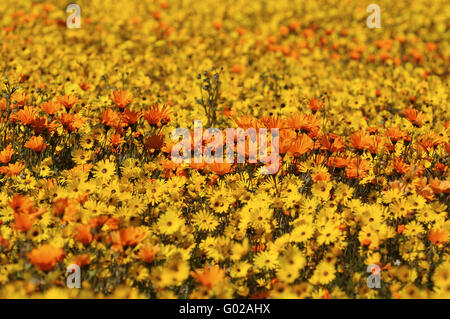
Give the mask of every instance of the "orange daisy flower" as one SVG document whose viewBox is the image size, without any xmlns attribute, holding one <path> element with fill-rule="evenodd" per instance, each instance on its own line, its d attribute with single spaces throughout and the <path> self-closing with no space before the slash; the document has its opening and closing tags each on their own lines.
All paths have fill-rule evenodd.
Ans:
<svg viewBox="0 0 450 319">
<path fill-rule="evenodd" d="M 15 229 L 22 232 L 27 232 L 33 225 L 36 220 L 37 216 L 33 214 L 19 213 L 14 213 L 14 221 L 15 219 L 14 229 Z"/>
<path fill-rule="evenodd" d="M 229 163 L 214 163 L 207 165 L 207 166 L 210 170 L 218 175 L 222 176 L 223 175 L 231 172 L 233 164 Z"/>
<path fill-rule="evenodd" d="M 11 159 L 13 154 L 14 154 L 14 151 L 11 144 L 9 144 L 5 149 L 0 152 L 0 162 L 5 164 L 10 162 Z"/>
<path fill-rule="evenodd" d="M 6 166 L 0 167 L 0 173 L 5 174 L 9 176 L 15 176 L 19 175 L 21 171 L 25 168 L 25 165 L 23 163 L 19 162 L 13 164 L 9 162 L 8 166 Z"/>
<path fill-rule="evenodd" d="M 324 149 L 333 152 L 343 151 L 345 148 L 345 143 L 342 137 L 339 136 L 332 133 L 331 133 L 327 135 L 323 134 L 319 140 L 319 141 L 321 145 L 321 149 Z"/>
<path fill-rule="evenodd" d="M 145 235 L 145 231 L 143 229 L 135 227 L 131 227 L 127 228 L 124 228 L 119 231 L 115 231 L 111 233 L 110 238 L 112 245 L 113 250 L 121 252 L 123 249 L 123 247 L 132 246 L 136 245 L 142 240 Z"/>
<path fill-rule="evenodd" d="M 47 113 L 48 114 L 52 115 L 57 113 L 60 109 L 60 104 L 56 102 L 45 102 L 40 105 L 41 109 Z"/>
<path fill-rule="evenodd" d="M 120 118 L 118 113 L 111 109 L 108 109 L 102 113 L 102 123 L 106 125 L 111 127 L 116 128 L 119 126 L 120 122 Z"/>
<path fill-rule="evenodd" d="M 268 129 L 277 128 L 281 130 L 282 129 L 286 128 L 285 122 L 282 118 L 274 116 L 269 116 L 265 117 L 262 117 L 260 120 L 264 127 Z"/>
<path fill-rule="evenodd" d="M 291 128 L 297 131 L 300 131 L 304 133 L 307 133 L 311 131 L 316 131 L 319 129 L 320 125 L 320 119 L 316 118 L 316 116 L 310 114 L 306 114 L 296 113 L 287 119 L 287 127 Z"/>
<path fill-rule="evenodd" d="M 359 178 L 363 178 L 367 176 L 370 168 L 369 163 L 367 160 L 359 158 L 354 158 L 349 161 L 349 163 L 346 169 L 346 174 L 348 178 L 352 179 Z"/>
<path fill-rule="evenodd" d="M 54 215 L 58 216 L 62 216 L 64 213 L 67 206 L 68 208 L 69 202 L 70 201 L 66 198 L 60 198 L 53 202 L 52 207 Z"/>
<path fill-rule="evenodd" d="M 217 284 L 222 281 L 225 275 L 225 270 L 216 265 L 215 265 L 211 267 L 206 267 L 206 266 L 202 269 L 198 269 L 194 271 L 190 271 L 193 278 L 203 286 L 210 289 L 212 288 Z"/>
<path fill-rule="evenodd" d="M 404 139 L 408 137 L 408 136 L 405 132 L 401 131 L 398 127 L 391 127 L 386 130 L 386 132 L 392 142 L 396 142 L 400 140 L 400 139 Z"/>
<path fill-rule="evenodd" d="M 163 105 L 160 110 L 159 104 L 155 104 L 146 111 L 143 112 L 144 119 L 151 125 L 156 125 L 157 127 L 161 127 L 161 125 L 167 124 L 170 120 L 170 113 L 168 107 L 165 105 Z"/>
<path fill-rule="evenodd" d="M 86 121 L 86 119 L 79 115 L 75 115 L 67 113 L 63 113 L 59 119 L 59 120 L 66 130 L 71 131 L 75 131 L 83 126 L 83 125 Z"/>
<path fill-rule="evenodd" d="M 79 267 L 83 267 L 90 264 L 90 258 L 88 254 L 81 254 L 83 255 L 76 256 L 73 261 L 73 264 L 77 264 Z"/>
<path fill-rule="evenodd" d="M 77 227 L 77 232 L 75 236 L 75 239 L 79 241 L 84 245 L 88 245 L 92 242 L 93 238 L 93 236 L 91 232 L 91 226 L 89 225 L 81 225 Z"/>
<path fill-rule="evenodd" d="M 309 108 L 314 112 L 316 112 L 322 108 L 324 104 L 319 99 L 315 98 L 311 98 L 309 104 Z"/>
<path fill-rule="evenodd" d="M 448 241 L 448 238 L 449 234 L 444 230 L 433 229 L 430 233 L 428 238 L 433 244 L 438 246 Z"/>
<path fill-rule="evenodd" d="M 314 143 L 312 139 L 307 135 L 306 134 L 302 134 L 298 139 L 296 139 L 289 149 L 289 153 L 290 152 L 296 157 L 311 151 L 314 147 Z"/>
<path fill-rule="evenodd" d="M 249 128 L 256 128 L 260 127 L 260 124 L 257 118 L 250 116 L 246 115 L 248 116 L 241 116 L 237 118 L 234 119 L 234 121 L 237 125 L 239 127 L 245 130 Z"/>
<path fill-rule="evenodd" d="M 31 126 L 35 131 L 37 133 L 41 133 L 50 128 L 49 124 L 48 123 L 47 118 L 43 117 L 44 118 L 36 118 L 32 121 Z"/>
<path fill-rule="evenodd" d="M 132 94 L 130 92 L 123 90 L 118 90 L 113 92 L 113 97 L 110 97 L 110 98 L 115 105 L 120 108 L 124 108 L 134 101 Z"/>
<path fill-rule="evenodd" d="M 43 271 L 49 271 L 53 269 L 56 265 L 56 263 L 62 261 L 65 254 L 64 250 L 60 248 L 55 247 L 50 244 L 47 244 L 35 249 L 34 249 L 26 255 L 34 265 Z"/>
<path fill-rule="evenodd" d="M 37 110 L 39 109 L 29 106 L 31 107 L 24 107 L 24 109 L 22 109 L 11 115 L 11 119 L 14 121 L 18 121 L 25 125 L 28 125 L 32 123 L 37 116 L 39 111 Z"/>
<path fill-rule="evenodd" d="M 9 206 L 15 211 L 13 212 L 22 213 L 32 213 L 33 203 L 31 200 L 28 196 L 21 195 L 19 194 L 14 194 L 9 204 Z"/>
<path fill-rule="evenodd" d="M 34 136 L 30 138 L 30 140 L 25 143 L 25 147 L 31 149 L 36 152 L 39 152 L 45 149 L 47 145 L 44 140 L 42 136 Z"/>
<path fill-rule="evenodd" d="M 418 126 L 420 127 L 425 116 L 425 114 L 415 109 L 411 108 L 407 108 L 403 110 L 402 113 L 413 125 Z"/>
<path fill-rule="evenodd" d="M 60 104 L 61 104 L 65 107 L 67 111 L 71 109 L 75 104 L 79 103 L 79 99 L 77 97 L 70 95 L 65 95 L 61 97 L 59 97 L 57 98 Z"/>
<path fill-rule="evenodd" d="M 369 133 L 365 131 L 361 130 L 361 131 L 354 132 L 350 137 L 350 145 L 354 148 L 361 150 L 368 149 L 370 145 L 371 141 L 371 137 Z"/>
<path fill-rule="evenodd" d="M 15 92 L 11 97 L 12 105 L 13 105 L 20 108 L 23 107 L 28 99 L 28 97 L 26 93 L 22 92 L 23 93 Z"/>
<path fill-rule="evenodd" d="M 125 142 L 124 138 L 119 134 L 112 134 L 110 140 L 111 145 L 115 147 L 117 147 L 121 145 Z"/>
<path fill-rule="evenodd" d="M 158 245 L 154 246 L 148 244 L 140 249 L 138 254 L 137 255 L 138 259 L 139 259 L 147 263 L 152 263 L 156 255 L 159 251 L 159 247 Z"/>
<path fill-rule="evenodd" d="M 139 119 L 142 115 L 142 113 L 140 112 L 132 111 L 126 108 L 122 114 L 121 113 L 122 119 L 123 121 L 128 124 L 135 124 Z"/>
</svg>

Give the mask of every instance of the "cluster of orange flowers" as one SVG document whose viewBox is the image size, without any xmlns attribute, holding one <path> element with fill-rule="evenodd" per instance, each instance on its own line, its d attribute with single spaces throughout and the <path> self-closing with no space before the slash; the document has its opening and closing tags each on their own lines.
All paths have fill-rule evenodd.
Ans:
<svg viewBox="0 0 450 319">
<path fill-rule="evenodd" d="M 366 28 L 366 4 L 317 1 L 216 2 L 174 1 L 147 1 L 128 3 L 117 1 L 81 1 L 82 29 L 66 29 L 64 1 L 36 4 L 27 0 L 20 4 L 0 3 L 0 46 L 2 78 L 0 104 L 0 297 L 5 298 L 357 298 L 449 298 L 450 287 L 449 234 L 449 162 L 448 69 L 450 48 L 445 36 L 450 26 L 443 2 L 409 1 L 405 4 L 381 1 L 382 13 L 399 12 L 399 16 L 383 15 L 383 29 Z M 230 162 L 175 162 L 171 152 L 179 141 L 171 136 L 176 128 L 187 128 L 192 137 L 190 151 L 195 152 L 194 120 L 206 122 L 200 151 L 208 150 L 215 138 L 205 133 L 207 128 L 217 127 L 224 137 L 227 128 L 278 130 L 279 169 L 273 174 L 261 174 L 265 163 L 250 161 L 250 140 L 246 139 L 245 162 Z M 82 287 L 72 290 L 66 283 L 69 265 L 79 265 Z M 369 265 L 379 266 L 382 288 L 372 289 L 366 285 Z M 412 25 L 404 24 L 426 8 L 430 13 Z M 237 142 L 225 138 L 224 144 Z"/>
</svg>

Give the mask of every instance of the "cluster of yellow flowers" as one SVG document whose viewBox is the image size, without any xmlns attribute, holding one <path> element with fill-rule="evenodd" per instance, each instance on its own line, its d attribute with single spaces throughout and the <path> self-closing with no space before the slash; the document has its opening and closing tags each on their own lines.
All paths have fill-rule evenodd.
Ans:
<svg viewBox="0 0 450 319">
<path fill-rule="evenodd" d="M 379 1 L 382 28 L 368 29 L 366 8 L 371 1 L 307 1 L 183 0 L 121 1 L 90 0 L 76 1 L 81 9 L 81 29 L 67 29 L 66 1 L 0 1 L 0 112 L 0 298 L 410 298 L 450 298 L 449 219 L 449 103 L 450 13 L 447 1 Z M 279 128 L 280 165 L 277 174 L 261 175 L 262 163 L 175 163 L 171 157 L 173 129 L 180 127 L 192 129 L 194 120 L 202 120 L 208 128 Z M 66 286 L 68 265 L 80 266 L 81 289 Z M 367 284 L 369 265 L 377 265 L 381 288 L 372 290 Z"/>
</svg>

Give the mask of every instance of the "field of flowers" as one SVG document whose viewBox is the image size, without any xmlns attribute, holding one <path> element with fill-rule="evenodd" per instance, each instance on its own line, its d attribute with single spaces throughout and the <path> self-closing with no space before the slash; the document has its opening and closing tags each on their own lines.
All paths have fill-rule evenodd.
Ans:
<svg viewBox="0 0 450 319">
<path fill-rule="evenodd" d="M 449 217 L 449 192 L 450 119 L 449 115 L 450 9 L 447 0 L 376 1 L 381 9 L 381 29 L 366 26 L 368 1 L 213 0 L 75 1 L 81 7 L 81 28 L 69 29 L 66 24 L 68 1 L 0 1 L 0 298 L 450 298 Z M 204 128 L 279 128 L 279 172 L 261 175 L 262 163 L 175 163 L 171 157 L 173 129 L 181 127 L 193 130 L 194 120 L 202 120 Z M 68 266 L 79 265 L 82 288 L 68 288 Z M 368 287 L 367 278 L 372 275 L 380 279 L 380 288 Z"/>
</svg>

